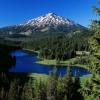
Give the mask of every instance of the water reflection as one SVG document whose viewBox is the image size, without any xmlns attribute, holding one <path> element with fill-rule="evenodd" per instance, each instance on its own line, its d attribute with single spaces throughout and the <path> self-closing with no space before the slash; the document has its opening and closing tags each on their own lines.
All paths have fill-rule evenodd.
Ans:
<svg viewBox="0 0 100 100">
<path fill-rule="evenodd" d="M 8 51 L 4 49 L 0 49 L 0 72 L 8 72 L 11 67 L 16 65 L 16 57 L 15 56 L 11 56 L 9 52 L 10 51 Z"/>
</svg>

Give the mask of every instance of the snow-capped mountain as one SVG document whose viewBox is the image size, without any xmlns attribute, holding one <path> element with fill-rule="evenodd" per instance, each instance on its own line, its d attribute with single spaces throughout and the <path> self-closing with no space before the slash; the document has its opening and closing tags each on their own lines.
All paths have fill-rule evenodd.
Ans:
<svg viewBox="0 0 100 100">
<path fill-rule="evenodd" d="M 47 14 L 46 14 L 42 16 L 35 18 L 32 19 L 25 22 L 25 23 L 17 25 L 7 27 L 0 29 L 0 33 L 11 35 L 16 34 L 26 35 L 30 36 L 31 35 L 35 35 L 33 34 L 37 35 L 37 33 L 41 34 L 41 32 L 43 33 L 47 32 L 45 33 L 49 33 L 54 32 L 58 34 L 64 33 L 68 34 L 69 33 L 75 33 L 77 31 L 79 32 L 81 30 L 87 29 L 86 28 L 78 24 L 73 21 L 63 17 L 59 16 L 54 13 L 49 13 Z"/>
<path fill-rule="evenodd" d="M 76 25 L 74 26 L 77 26 L 77 24 L 70 20 L 69 19 L 58 16 L 54 13 L 49 13 L 43 16 L 38 17 L 30 20 L 23 24 L 26 25 L 35 26 L 39 27 L 43 27 L 47 26 L 56 27 L 60 25 L 72 26 Z"/>
</svg>

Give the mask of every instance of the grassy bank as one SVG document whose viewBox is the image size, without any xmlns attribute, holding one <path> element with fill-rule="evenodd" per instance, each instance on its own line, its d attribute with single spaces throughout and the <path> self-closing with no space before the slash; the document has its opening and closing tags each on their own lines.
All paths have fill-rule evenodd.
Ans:
<svg viewBox="0 0 100 100">
<path fill-rule="evenodd" d="M 55 60 L 42 59 L 42 60 L 36 62 L 36 63 L 46 65 L 57 65 L 70 66 L 68 65 L 73 66 L 82 67 L 86 68 L 86 65 L 79 64 L 75 64 L 75 62 L 77 58 L 73 58 L 69 59 L 65 61 L 60 61 L 58 65 L 56 60 Z M 31 49 L 26 49 L 24 48 L 22 49 L 28 52 L 31 52 L 39 54 L 39 51 L 35 51 Z"/>
<path fill-rule="evenodd" d="M 38 81 L 41 80 L 44 82 L 47 82 L 49 77 L 47 76 L 49 75 L 41 74 L 31 74 L 31 78 L 32 77 L 36 78 L 34 79 Z M 83 85 L 92 78 L 92 74 L 87 74 L 89 75 L 85 75 L 82 77 L 80 77 L 80 81 L 81 85 Z"/>
<path fill-rule="evenodd" d="M 41 81 L 46 82 L 48 79 L 48 75 L 44 74 L 39 74 L 33 73 L 29 73 L 28 77 L 33 78 L 37 81 L 43 80 Z"/>
<path fill-rule="evenodd" d="M 73 59 L 69 59 L 65 61 L 60 61 L 58 65 L 57 62 L 56 60 L 50 60 L 44 59 L 40 61 L 35 62 L 39 64 L 50 65 L 57 65 L 69 66 L 70 65 L 71 66 L 84 67 L 85 69 L 86 65 L 78 64 L 73 63 L 75 62 L 76 58 L 71 58 Z"/>
<path fill-rule="evenodd" d="M 89 75 L 85 75 L 82 77 L 80 77 L 80 81 L 83 86 L 84 82 L 85 84 L 87 80 L 88 82 L 92 77 L 94 75 L 90 74 L 87 74 Z"/>
<path fill-rule="evenodd" d="M 34 78 L 37 82 L 38 81 L 42 80 L 43 82 L 47 82 L 49 77 L 48 75 L 44 74 L 42 74 L 30 73 L 29 76 L 30 77 Z M 88 81 L 92 78 L 92 74 L 87 74 L 89 75 L 83 75 L 85 76 L 81 77 L 80 78 L 81 85 L 85 85 L 83 84 L 86 83 L 86 81 Z"/>
<path fill-rule="evenodd" d="M 43 60 L 36 62 L 40 64 L 51 65 L 57 65 L 57 61 L 55 60 L 51 60 L 43 59 Z M 66 65 L 64 66 L 68 65 L 72 65 L 75 60 L 75 58 L 70 59 L 65 61 L 61 61 L 60 60 L 59 65 Z"/>
<path fill-rule="evenodd" d="M 22 50 L 33 53 L 37 53 L 38 55 L 39 51 L 35 51 L 31 49 L 22 48 L 24 49 Z"/>
</svg>

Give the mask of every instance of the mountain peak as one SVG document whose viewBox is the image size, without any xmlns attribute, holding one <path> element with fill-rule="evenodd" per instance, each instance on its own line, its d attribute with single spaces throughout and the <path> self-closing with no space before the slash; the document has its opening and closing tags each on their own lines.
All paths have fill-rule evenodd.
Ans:
<svg viewBox="0 0 100 100">
<path fill-rule="evenodd" d="M 55 13 L 49 12 L 51 13 L 47 13 L 46 15 L 50 16 L 53 15 L 57 15 Z"/>
<path fill-rule="evenodd" d="M 29 20 L 26 22 L 22 24 L 17 25 L 5 28 L 7 29 L 5 33 L 7 32 L 8 35 L 8 33 L 11 34 L 19 34 L 17 33 L 24 35 L 30 35 L 35 32 L 35 33 L 38 32 L 43 32 L 41 33 L 46 32 L 55 32 L 60 33 L 65 32 L 63 33 L 67 32 L 66 33 L 74 31 L 80 31 L 82 29 L 83 31 L 84 27 L 78 24 L 67 18 L 62 17 L 57 15 L 58 14 L 52 13 L 48 13 L 44 15 L 36 18 L 34 18 L 30 20 Z M 19 31 L 16 31 L 17 30 Z"/>
<path fill-rule="evenodd" d="M 23 24 L 24 25 L 26 25 L 38 27 L 40 28 L 41 27 L 45 27 L 43 28 L 48 27 L 53 27 L 51 28 L 55 27 L 54 28 L 59 26 L 63 26 L 61 25 L 69 27 L 70 26 L 76 26 L 77 24 L 72 21 L 68 19 L 57 15 L 58 14 L 52 13 L 48 13 L 44 15 L 30 20 Z"/>
<path fill-rule="evenodd" d="M 46 16 L 57 16 L 57 14 L 53 13 L 47 13 Z"/>
</svg>

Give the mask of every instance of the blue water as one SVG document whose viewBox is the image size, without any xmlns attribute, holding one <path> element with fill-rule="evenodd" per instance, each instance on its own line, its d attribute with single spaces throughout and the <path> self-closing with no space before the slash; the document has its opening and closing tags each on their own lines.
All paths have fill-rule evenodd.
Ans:
<svg viewBox="0 0 100 100">
<path fill-rule="evenodd" d="M 36 73 L 45 74 L 49 74 L 49 72 L 51 72 L 54 68 L 54 66 L 52 65 L 46 65 L 38 64 L 35 62 L 39 60 L 37 56 L 37 54 L 34 54 L 30 53 L 20 50 L 15 50 L 17 51 L 13 51 L 11 54 L 12 56 L 16 56 L 16 65 L 9 70 L 11 72 L 29 72 Z M 80 72 L 80 76 L 83 76 L 91 73 L 86 69 L 77 67 L 72 67 L 71 66 L 72 70 L 74 76 L 78 71 Z M 67 67 L 60 66 L 57 70 L 58 70 L 58 74 L 62 76 L 65 75 L 66 71 L 67 73 Z"/>
</svg>

